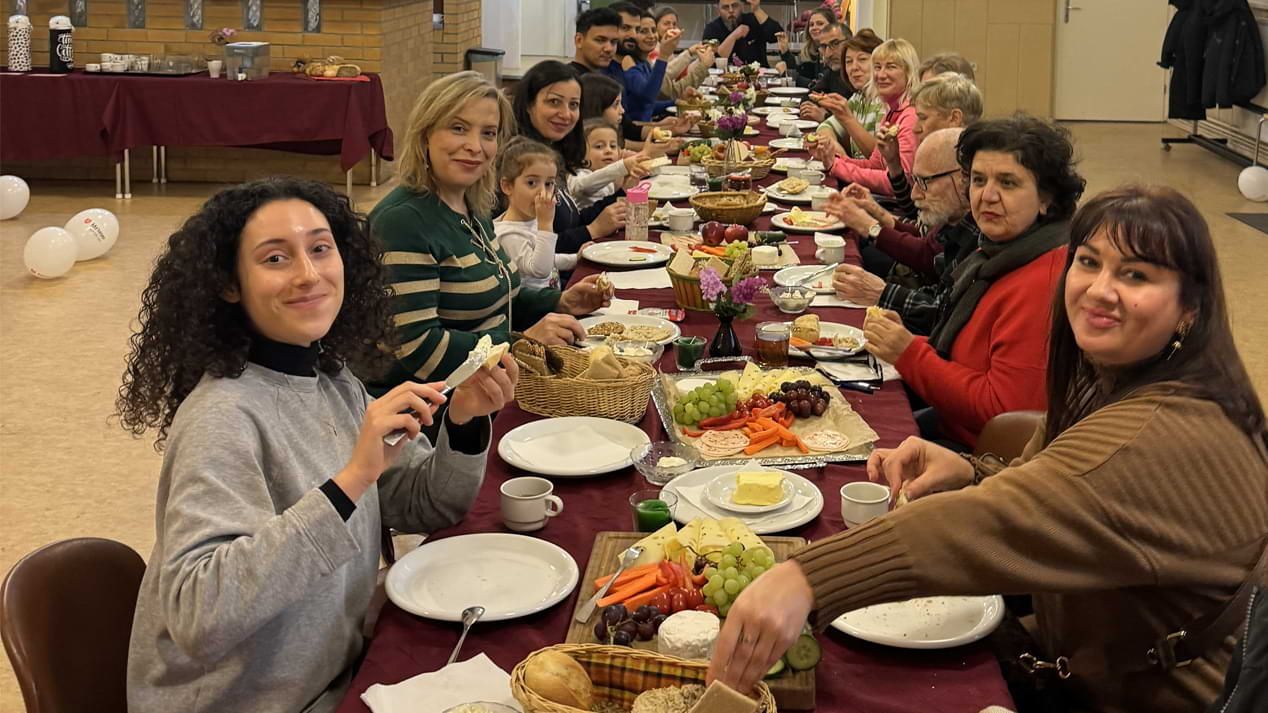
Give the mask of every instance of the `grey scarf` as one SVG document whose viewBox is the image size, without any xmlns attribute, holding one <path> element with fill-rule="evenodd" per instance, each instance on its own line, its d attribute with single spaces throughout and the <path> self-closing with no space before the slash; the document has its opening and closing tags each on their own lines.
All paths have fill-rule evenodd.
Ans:
<svg viewBox="0 0 1268 713">
<path fill-rule="evenodd" d="M 953 283 L 948 298 L 943 301 L 943 309 L 929 339 L 930 344 L 945 358 L 949 358 L 951 349 L 959 333 L 971 318 L 979 302 L 996 280 L 1025 265 L 1047 252 L 1069 243 L 1069 221 L 1036 224 L 1020 236 L 1007 242 L 994 242 L 983 236 L 979 239 L 978 249 L 962 259 L 953 272 Z"/>
</svg>

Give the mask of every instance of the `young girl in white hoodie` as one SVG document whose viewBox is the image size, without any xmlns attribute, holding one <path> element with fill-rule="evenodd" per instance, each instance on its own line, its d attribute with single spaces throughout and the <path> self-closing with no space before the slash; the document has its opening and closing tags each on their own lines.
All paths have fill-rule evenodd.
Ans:
<svg viewBox="0 0 1268 713">
<path fill-rule="evenodd" d="M 519 272 L 524 286 L 560 288 L 560 271 L 572 270 L 578 262 L 577 254 L 555 254 L 557 234 L 552 231 L 555 212 L 555 188 L 561 168 L 560 157 L 551 147 L 531 139 L 516 137 L 498 154 L 497 167 L 500 191 L 507 197 L 507 211 L 494 220 L 495 232 L 502 247 Z"/>
<path fill-rule="evenodd" d="M 617 126 L 602 117 L 584 120 L 583 127 L 586 149 L 587 168 L 581 169 L 568 177 L 568 190 L 582 210 L 615 193 L 618 189 L 647 176 L 649 171 L 643 164 L 652 158 L 641 152 L 622 157 L 623 150 Z"/>
</svg>

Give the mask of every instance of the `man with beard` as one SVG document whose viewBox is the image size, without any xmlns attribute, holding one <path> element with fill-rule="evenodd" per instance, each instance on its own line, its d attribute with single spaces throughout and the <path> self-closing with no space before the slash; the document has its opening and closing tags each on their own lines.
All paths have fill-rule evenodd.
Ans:
<svg viewBox="0 0 1268 713">
<path fill-rule="evenodd" d="M 723 42 L 738 26 L 743 25 L 749 28 L 747 35 L 742 37 L 736 42 L 734 56 L 738 56 L 744 64 L 757 63 L 764 68 L 768 66 L 766 45 L 777 41 L 777 36 L 782 30 L 781 26 L 761 8 L 761 0 L 749 0 L 749 12 L 741 12 L 742 0 L 719 0 L 718 5 L 719 17 L 707 24 L 703 33 L 703 39 L 707 42 L 712 41 Z"/>
<path fill-rule="evenodd" d="M 924 285 L 914 288 L 884 280 L 859 267 L 843 264 L 834 271 L 833 284 L 838 296 L 858 304 L 875 305 L 896 311 L 907 328 L 915 334 L 928 335 L 936 321 L 939 306 L 949 293 L 955 266 L 977 248 L 980 234 L 970 212 L 966 179 L 957 161 L 956 148 L 962 128 L 940 129 L 928 135 L 918 148 L 913 166 L 912 196 L 919 211 L 919 225 L 898 221 L 873 201 L 867 190 L 855 185 L 832 197 L 827 210 L 858 235 L 874 240 L 877 248 L 922 277 Z"/>
<path fill-rule="evenodd" d="M 825 66 L 823 73 L 811 83 L 809 87 L 813 93 L 837 94 L 843 97 L 849 97 L 854 93 L 854 89 L 842 72 L 843 43 L 851 36 L 848 29 L 840 23 L 830 23 L 820 34 L 819 52 Z M 830 116 L 830 111 L 810 101 L 805 101 L 800 107 L 800 118 L 823 122 Z"/>
<path fill-rule="evenodd" d="M 620 15 L 620 42 L 617 49 L 621 67 L 624 72 L 623 82 L 625 87 L 623 102 L 627 118 L 633 121 L 649 121 L 657 107 L 657 98 L 664 80 L 667 65 L 666 58 L 672 57 L 682 31 L 675 29 L 667 30 L 666 37 L 658 42 L 655 29 L 655 21 L 651 14 L 629 2 L 619 2 L 609 6 Z M 658 46 L 659 50 L 658 58 L 653 62 L 648 62 L 648 57 Z"/>
</svg>

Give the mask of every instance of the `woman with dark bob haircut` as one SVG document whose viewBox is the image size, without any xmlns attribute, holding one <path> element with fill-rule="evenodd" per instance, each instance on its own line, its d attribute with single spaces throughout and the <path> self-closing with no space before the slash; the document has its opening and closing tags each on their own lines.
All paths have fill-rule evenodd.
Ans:
<svg viewBox="0 0 1268 713">
<path fill-rule="evenodd" d="M 904 494 L 911 504 L 804 549 L 756 580 L 732 603 L 709 674 L 745 691 L 799 635 L 806 620 L 821 629 L 843 613 L 882 602 L 941 595 L 1033 594 L 1035 618 L 1024 630 L 1010 619 L 1017 650 L 1000 654 L 1018 709 L 1172 713 L 1206 710 L 1218 693 L 1254 589 L 1263 576 L 1268 518 L 1268 440 L 1264 412 L 1233 341 L 1215 250 L 1206 224 L 1194 204 L 1171 188 L 1131 186 L 1101 194 L 1079 209 L 1060 254 L 1063 273 L 1051 304 L 1048 409 L 1021 457 L 1006 465 L 995 457 L 967 458 L 920 438 L 909 438 L 896 449 L 877 449 L 867 463 L 868 476 Z"/>
<path fill-rule="evenodd" d="M 363 645 L 362 627 L 376 583 L 381 526 L 426 533 L 459 521 L 473 502 L 482 481 L 490 432 L 489 415 L 513 399 L 517 370 L 510 357 L 483 369 L 444 398 L 441 384 L 403 383 L 373 402 L 347 364 L 378 362 L 377 344 L 388 342 L 391 325 L 379 248 L 347 200 L 322 183 L 274 177 L 219 191 L 170 237 L 146 288 L 117 403 L 121 424 L 136 435 L 155 428 L 164 458 L 157 491 L 156 540 L 140 589 L 131 633 L 127 686 L 130 711 L 221 710 L 332 711 L 341 698 Z M 434 445 L 419 432 L 447 400 Z M 389 447 L 383 437 L 402 430 L 406 438 Z"/>
<path fill-rule="evenodd" d="M 893 310 L 866 322 L 867 349 L 878 357 L 895 365 L 909 389 L 928 406 L 916 412 L 922 435 L 962 450 L 971 450 L 987 421 L 1003 412 L 1045 408 L 1043 387 L 1047 350 L 1048 316 L 1046 306 L 1058 281 L 1071 218 L 1085 182 L 1075 169 L 1074 151 L 1067 131 L 1041 119 L 1021 114 L 1008 118 L 977 122 L 963 131 L 958 144 L 959 165 L 968 179 L 971 214 L 981 233 L 978 249 L 960 262 L 952 274 L 953 284 L 941 303 L 940 313 L 929 337 L 913 337 Z M 949 172 L 923 180 L 947 180 Z"/>
<path fill-rule="evenodd" d="M 563 157 L 563 173 L 556 185 L 556 210 L 553 228 L 557 235 L 556 252 L 563 254 L 577 253 L 582 245 L 593 240 L 609 236 L 624 226 L 625 205 L 617 200 L 621 191 L 581 210 L 566 188 L 568 176 L 586 167 L 586 150 L 582 122 L 582 85 L 575 71 L 567 65 L 556 61 L 543 61 L 533 66 L 516 86 L 512 103 L 518 134 L 553 147 Z"/>
</svg>

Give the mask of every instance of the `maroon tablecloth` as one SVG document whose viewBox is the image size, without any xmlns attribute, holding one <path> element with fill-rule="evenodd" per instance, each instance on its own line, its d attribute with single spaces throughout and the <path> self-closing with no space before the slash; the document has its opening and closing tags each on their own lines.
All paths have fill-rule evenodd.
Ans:
<svg viewBox="0 0 1268 713">
<path fill-rule="evenodd" d="M 943 651 L 901 650 L 871 645 L 830 629 L 822 638 L 824 656 L 816 670 L 817 711 L 824 712 L 908 713 L 912 711 L 958 713 L 975 712 L 991 704 L 1011 706 L 1011 700 L 994 657 L 980 644 Z M 368 710 L 359 697 L 371 684 L 395 682 L 442 667 L 459 634 L 459 625 L 431 621 L 411 615 L 389 603 L 384 608 L 362 667 L 338 710 L 342 713 L 363 713 Z M 631 468 L 608 475 L 581 479 L 555 478 L 555 493 L 565 502 L 565 511 L 536 535 L 567 549 L 584 572 L 597 531 L 631 529 L 626 501 L 630 493 L 648 484 Z M 563 602 L 539 614 L 508 622 L 475 625 L 464 647 L 468 655 L 482 650 L 507 672 L 531 651 L 563 641 L 579 594 L 575 593 Z M 870 396 L 851 391 L 840 392 L 879 434 L 879 447 L 891 447 L 917 431 L 902 386 L 891 382 Z M 819 540 L 844 530 L 839 507 L 842 484 L 866 478 L 861 466 L 832 465 L 821 469 L 798 471 L 821 488 L 826 503 L 820 516 L 807 525 L 781 534 Z M 502 461 L 492 448 L 485 482 L 472 510 L 460 525 L 432 534 L 432 539 L 476 532 L 504 532 L 499 509 L 499 487 L 506 479 L 526 474 Z M 787 319 L 762 295 L 753 318 L 735 325 L 747 352 L 751 354 L 754 326 L 765 319 Z M 619 297 L 639 300 L 641 307 L 675 307 L 672 290 L 620 290 Z M 718 322 L 707 314 L 690 312 L 679 325 L 684 334 L 711 338 Z M 494 425 L 494 444 L 507 431 L 537 418 L 513 406 L 501 412 Z M 823 320 L 862 325 L 863 310 L 838 308 L 814 308 Z M 790 237 L 803 263 L 813 263 L 814 241 L 809 234 Z M 663 427 L 650 408 L 640 425 L 654 440 L 663 438 Z M 584 260 L 571 278 L 576 281 L 600 269 Z M 668 348 L 659 366 L 664 371 L 676 371 L 673 350 Z M 858 264 L 860 256 L 851 249 L 846 260 Z M 770 222 L 765 215 L 755 226 L 763 229 Z M 775 174 L 763 184 L 783 178 Z"/>
<path fill-rule="evenodd" d="M 43 160 L 96 155 L 118 155 L 125 149 L 150 146 L 225 146 L 267 148 L 324 155 L 339 155 L 342 169 L 349 170 L 368 155 L 372 147 L 383 158 L 393 158 L 392 132 L 388 125 L 382 85 L 379 75 L 370 74 L 368 82 L 320 81 L 284 73 L 272 73 L 266 79 L 242 82 L 211 78 L 205 74 L 177 77 L 92 74 L 78 71 L 67 75 L 1 73 L 0 78 L 0 161 Z"/>
</svg>

